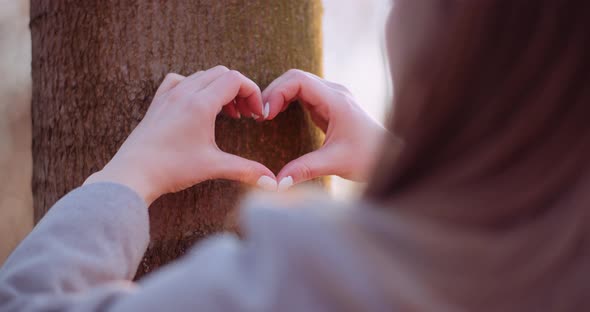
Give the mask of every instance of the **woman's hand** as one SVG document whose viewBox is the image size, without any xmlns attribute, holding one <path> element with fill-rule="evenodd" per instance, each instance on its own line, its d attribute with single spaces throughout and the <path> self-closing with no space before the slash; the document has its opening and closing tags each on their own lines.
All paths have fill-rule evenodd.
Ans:
<svg viewBox="0 0 590 312">
<path fill-rule="evenodd" d="M 266 167 L 256 162 L 223 152 L 216 145 L 214 132 L 216 115 L 223 109 L 226 113 L 237 118 L 240 111 L 263 116 L 263 107 L 260 89 L 255 83 L 238 72 L 229 70 L 225 67 L 219 66 L 209 70 L 196 73 L 188 77 L 172 74 L 167 75 L 157 92 L 144 118 L 131 134 L 111 161 L 100 171 L 92 175 L 84 184 L 104 181 L 120 183 L 128 186 L 137 192 L 149 204 L 165 193 L 177 192 L 209 179 L 222 179 L 235 180 L 250 184 L 255 184 L 271 190 L 276 190 L 276 180 L 274 174 Z"/>
<path fill-rule="evenodd" d="M 375 162 L 383 136 L 387 133 L 386 129 L 373 119 L 359 107 L 351 94 L 345 87 L 322 79 L 314 75 L 298 70 L 291 70 L 272 82 L 262 95 L 264 103 L 269 103 L 270 110 L 267 119 L 271 120 L 287 108 L 291 102 L 298 100 L 309 110 L 312 119 L 326 134 L 326 139 L 322 148 L 299 158 L 286 165 L 278 175 L 279 189 L 284 190 L 296 183 L 327 175 L 337 175 L 347 179 L 363 182 L 368 181 L 368 175 Z"/>
</svg>

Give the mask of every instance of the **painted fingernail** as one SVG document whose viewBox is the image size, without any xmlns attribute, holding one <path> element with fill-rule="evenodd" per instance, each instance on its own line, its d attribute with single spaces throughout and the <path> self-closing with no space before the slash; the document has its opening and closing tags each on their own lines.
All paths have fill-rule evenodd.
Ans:
<svg viewBox="0 0 590 312">
<path fill-rule="evenodd" d="M 272 177 L 265 176 L 261 176 L 257 182 L 257 186 L 264 190 L 272 192 L 275 192 L 277 189 L 277 184 L 276 180 L 271 178 Z"/>
<path fill-rule="evenodd" d="M 281 192 L 287 191 L 287 190 L 293 186 L 294 182 L 292 177 L 290 176 L 287 177 L 282 179 L 279 184 L 278 187 L 278 191 Z"/>
<path fill-rule="evenodd" d="M 260 118 L 260 116 L 253 113 L 251 115 L 254 120 L 255 118 L 255 120 Z"/>
<path fill-rule="evenodd" d="M 263 111 L 263 115 L 264 119 L 267 119 L 269 117 L 270 109 L 270 104 L 267 102 L 264 106 Z"/>
</svg>

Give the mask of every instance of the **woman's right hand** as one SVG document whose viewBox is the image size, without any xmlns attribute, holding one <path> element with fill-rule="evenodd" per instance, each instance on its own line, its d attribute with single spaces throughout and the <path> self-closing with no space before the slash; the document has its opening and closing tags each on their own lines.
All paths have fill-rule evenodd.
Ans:
<svg viewBox="0 0 590 312">
<path fill-rule="evenodd" d="M 270 84 L 262 94 L 263 100 L 268 105 L 268 115 L 267 120 L 271 120 L 287 108 L 290 103 L 297 100 L 308 110 L 314 123 L 325 132 L 326 138 L 322 147 L 318 150 L 302 156 L 286 165 L 278 175 L 279 189 L 284 190 L 295 184 L 322 176 L 333 175 L 360 182 L 366 182 L 376 159 L 383 136 L 388 133 L 386 129 L 366 113 L 356 102 L 352 95 L 345 87 L 300 70 L 290 70 Z"/>
</svg>

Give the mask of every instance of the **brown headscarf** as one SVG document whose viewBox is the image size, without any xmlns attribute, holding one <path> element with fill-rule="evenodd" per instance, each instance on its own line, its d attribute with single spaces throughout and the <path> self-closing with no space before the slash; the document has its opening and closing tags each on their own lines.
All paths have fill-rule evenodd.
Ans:
<svg viewBox="0 0 590 312">
<path fill-rule="evenodd" d="M 401 69 L 394 67 L 395 107 L 390 129 L 404 143 L 401 149 L 393 142 L 388 143 L 367 193 L 368 199 L 418 222 L 422 226 L 399 234 L 409 241 L 406 257 L 415 259 L 414 270 L 424 277 L 443 298 L 469 310 L 571 311 L 590 311 L 590 34 L 590 1 L 580 0 L 435 0 L 399 0 L 400 9 L 407 1 L 434 9 L 439 27 L 432 28 L 419 48 Z M 396 29 L 402 33 L 412 29 Z"/>
</svg>

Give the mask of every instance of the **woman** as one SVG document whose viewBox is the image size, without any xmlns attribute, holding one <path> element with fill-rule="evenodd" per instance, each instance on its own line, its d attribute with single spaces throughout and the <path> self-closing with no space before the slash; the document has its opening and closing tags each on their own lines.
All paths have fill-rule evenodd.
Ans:
<svg viewBox="0 0 590 312">
<path fill-rule="evenodd" d="M 395 109 L 389 128 L 399 140 L 387 134 L 380 145 L 384 130 L 359 109 L 346 89 L 303 72 L 292 71 L 279 78 L 261 93 L 252 81 L 238 73 L 219 67 L 187 77 L 167 76 L 145 118 L 108 165 L 86 181 L 85 185 L 62 198 L 18 248 L 0 271 L 0 311 L 181 311 L 185 310 L 230 311 L 584 311 L 590 309 L 588 228 L 590 132 L 589 114 L 590 82 L 590 2 L 570 0 L 501 1 L 397 0 L 388 27 L 390 59 L 396 88 Z M 319 199 L 291 205 L 298 209 L 286 209 L 272 200 L 250 201 L 243 214 L 244 241 L 224 234 L 200 244 L 190 255 L 135 284 L 130 282 L 148 242 L 147 206 L 157 197 L 211 178 L 234 179 L 271 189 L 282 188 L 327 173 L 370 182 L 365 200 L 347 205 Z M 288 165 L 275 177 L 262 165 L 219 152 L 213 141 L 213 118 L 222 109 L 234 117 L 238 105 L 262 119 L 273 119 L 293 99 L 301 99 L 328 136 L 323 148 Z M 220 166 L 220 158 L 230 165 Z"/>
</svg>

